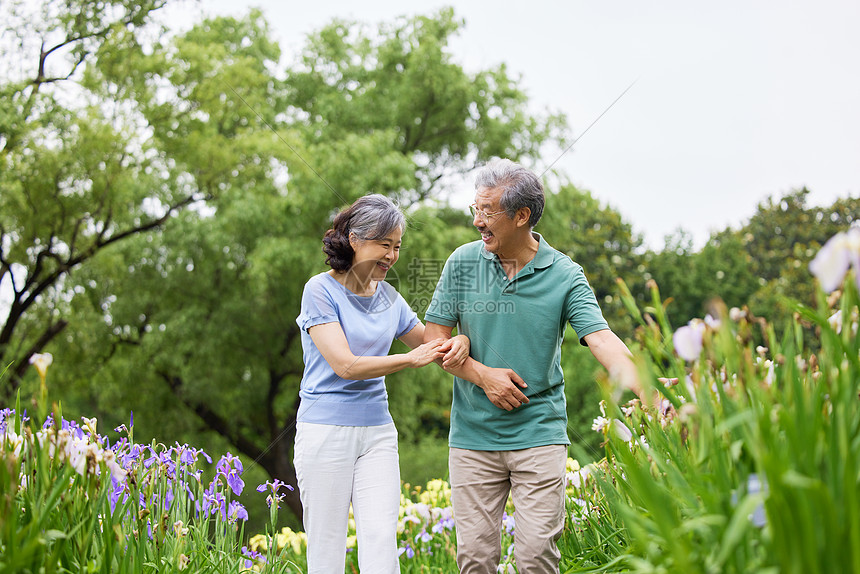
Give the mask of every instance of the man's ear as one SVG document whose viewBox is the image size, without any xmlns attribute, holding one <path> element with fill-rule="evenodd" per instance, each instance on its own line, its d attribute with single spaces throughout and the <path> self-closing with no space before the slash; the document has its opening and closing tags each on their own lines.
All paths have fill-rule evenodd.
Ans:
<svg viewBox="0 0 860 574">
<path fill-rule="evenodd" d="M 514 219 L 517 227 L 528 226 L 530 218 L 531 212 L 530 208 L 526 207 L 522 207 L 518 209 Z"/>
</svg>

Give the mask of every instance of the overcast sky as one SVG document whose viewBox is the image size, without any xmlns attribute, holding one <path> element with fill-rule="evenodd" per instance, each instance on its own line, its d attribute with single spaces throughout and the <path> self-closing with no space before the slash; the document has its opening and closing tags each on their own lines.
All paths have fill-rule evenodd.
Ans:
<svg viewBox="0 0 860 574">
<path fill-rule="evenodd" d="M 652 248 L 662 248 L 664 236 L 683 226 L 701 247 L 711 231 L 739 225 L 753 214 L 759 200 L 805 186 L 812 190 L 811 203 L 828 205 L 838 197 L 860 197 L 860 0 L 726 0 L 719 2 L 616 0 L 528 1 L 501 8 L 502 2 L 481 0 L 414 3 L 392 0 L 290 2 L 282 0 L 264 0 L 248 3 L 224 0 L 206 0 L 183 9 L 190 19 L 206 14 L 244 14 L 251 5 L 262 9 L 289 62 L 305 36 L 336 17 L 375 23 L 404 15 L 427 14 L 449 4 L 467 24 L 452 46 L 454 58 L 471 71 L 504 63 L 520 80 L 536 110 L 551 109 L 567 113 L 574 136 L 579 136 L 632 82 L 636 83 L 557 164 L 578 185 L 621 212 Z"/>
</svg>

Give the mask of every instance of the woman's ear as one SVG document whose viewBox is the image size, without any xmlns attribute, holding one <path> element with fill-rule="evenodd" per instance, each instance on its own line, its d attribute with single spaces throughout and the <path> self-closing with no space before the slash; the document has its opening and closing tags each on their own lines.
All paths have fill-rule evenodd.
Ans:
<svg viewBox="0 0 860 574">
<path fill-rule="evenodd" d="M 353 250 L 354 251 L 355 251 L 357 247 L 360 240 L 359 239 L 355 233 L 351 232 L 348 235 L 349 243 Z"/>
</svg>

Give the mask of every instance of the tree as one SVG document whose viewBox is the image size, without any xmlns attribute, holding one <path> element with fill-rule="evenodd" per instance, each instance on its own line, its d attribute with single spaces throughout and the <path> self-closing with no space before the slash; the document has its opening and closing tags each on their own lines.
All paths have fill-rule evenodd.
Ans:
<svg viewBox="0 0 860 574">
<path fill-rule="evenodd" d="M 781 325 L 791 312 L 788 300 L 797 300 L 813 306 L 814 285 L 808 274 L 808 265 L 820 246 L 836 233 L 847 228 L 856 220 L 860 211 L 860 198 L 840 198 L 830 206 L 807 206 L 807 197 L 810 192 L 804 188 L 786 194 L 780 198 L 769 197 L 759 204 L 755 214 L 737 230 L 729 228 L 713 234 L 707 244 L 698 252 L 693 250 L 690 238 L 682 232 L 668 239 L 662 252 L 646 254 L 646 265 L 650 276 L 656 280 L 664 297 L 671 298 L 668 313 L 673 325 L 680 325 L 709 311 L 709 302 L 717 297 L 730 307 L 749 306 L 753 313 L 766 317 L 774 324 Z"/>
<path fill-rule="evenodd" d="M 89 103 L 99 96 L 81 81 L 82 72 L 108 44 L 120 55 L 137 50 L 153 11 L 164 5 L 163 0 L 95 2 L 79 0 L 65 3 L 45 3 L 33 16 L 23 4 L 4 5 L 5 39 L 15 38 L 4 46 L 5 73 L 0 89 L 3 106 L 0 118 L 0 287 L 6 297 L 6 316 L 0 328 L 0 363 L 11 364 L 10 374 L 3 382 L 0 395 L 7 403 L 18 388 L 30 357 L 46 348 L 68 326 L 67 309 L 73 294 L 70 277 L 73 271 L 109 247 L 164 225 L 174 214 L 206 195 L 194 184 L 177 185 L 178 173 L 167 166 L 157 148 L 122 122 L 121 113 L 100 102 Z M 21 63 L 21 72 L 12 68 L 12 62 Z M 157 212 L 147 207 L 158 204 Z"/>
<path fill-rule="evenodd" d="M 645 279 L 653 279 L 658 285 L 665 301 L 669 303 L 667 311 L 670 322 L 674 325 L 679 325 L 700 314 L 700 310 L 703 302 L 696 286 L 696 275 L 691 272 L 696 258 L 691 235 L 683 229 L 679 229 L 665 237 L 663 249 L 659 252 L 649 251 L 644 255 Z M 646 293 L 647 287 L 642 283 L 630 287 L 641 293 Z M 642 299 L 644 295 L 636 297 Z"/>
<path fill-rule="evenodd" d="M 609 206 L 602 205 L 590 192 L 581 190 L 570 184 L 562 184 L 558 190 L 547 192 L 544 215 L 535 230 L 543 234 L 548 243 L 581 265 L 585 272 L 604 313 L 612 328 L 623 337 L 632 335 L 632 324 L 617 294 L 616 278 L 620 277 L 631 284 L 640 274 L 641 256 L 638 252 L 642 244 L 642 238 L 633 232 L 632 225 L 624 220 L 619 212 Z"/>
<path fill-rule="evenodd" d="M 668 305 L 667 314 L 671 323 L 676 326 L 681 326 L 693 318 L 701 318 L 708 313 L 714 313 L 711 303 L 718 299 L 727 305 L 741 307 L 748 304 L 750 295 L 758 288 L 758 282 L 751 269 L 751 255 L 743 250 L 743 245 L 738 236 L 730 232 L 715 234 L 699 252 L 693 250 L 691 237 L 682 230 L 666 239 L 665 247 L 662 252 L 646 254 L 646 265 L 649 277 L 656 281 Z"/>
<path fill-rule="evenodd" d="M 787 300 L 796 300 L 811 306 L 815 306 L 814 283 L 808 271 L 809 263 L 824 243 L 838 232 L 843 231 L 860 220 L 860 198 L 847 197 L 838 199 L 830 206 L 808 206 L 809 189 L 803 188 L 791 192 L 778 199 L 770 197 L 758 205 L 756 212 L 736 234 L 751 262 L 750 270 L 757 278 L 759 287 L 749 300 L 750 308 L 755 314 L 767 317 L 772 323 L 782 326 L 791 316 L 792 310 Z"/>
<path fill-rule="evenodd" d="M 414 200 L 429 198 L 439 188 L 472 167 L 476 159 L 498 156 L 528 161 L 538 157 L 544 142 L 563 139 L 567 129 L 564 117 L 559 115 L 533 116 L 527 109 L 527 97 L 517 86 L 517 79 L 509 76 L 504 65 L 470 74 L 454 61 L 448 49 L 449 40 L 463 24 L 449 7 L 433 15 L 396 20 L 375 30 L 359 24 L 337 21 L 310 36 L 299 63 L 287 73 L 292 103 L 303 112 L 297 120 L 306 125 L 312 141 L 333 141 L 352 134 L 384 133 L 392 150 L 414 159 L 414 182 L 400 191 L 404 198 Z"/>
<path fill-rule="evenodd" d="M 526 98 L 501 68 L 469 75 L 452 62 L 446 43 L 459 26 L 450 11 L 386 24 L 374 36 L 361 27 L 337 23 L 312 36 L 299 62 L 278 75 L 279 50 L 269 39 L 261 14 L 252 11 L 247 17 L 209 19 L 177 38 L 166 38 L 121 57 L 106 49 L 88 70 L 87 81 L 131 109 L 174 176 L 170 185 L 191 185 L 205 192 L 205 202 L 101 254 L 75 273 L 67 286 L 82 292 L 70 300 L 67 335 L 53 346 L 63 367 L 55 378 L 63 393 L 112 421 L 123 421 L 132 406 L 142 435 L 177 437 L 202 432 L 232 446 L 274 476 L 294 484 L 295 474 L 291 458 L 299 384 L 303 369 L 299 330 L 295 323 L 303 285 L 310 276 L 325 269 L 320 241 L 333 212 L 369 191 L 385 193 L 405 203 L 440 193 L 446 175 L 464 172 L 491 153 L 523 154 L 560 135 L 560 117 L 538 118 L 526 112 Z M 442 260 L 465 235 L 438 237 L 455 229 L 440 222 L 465 216 L 442 210 L 439 219 L 418 209 L 405 239 Z M 442 424 L 444 409 L 422 405 L 411 422 L 405 407 L 401 426 L 415 437 L 424 424 Z M 419 389 L 423 380 L 403 374 L 403 388 Z M 392 393 L 393 410 L 415 400 Z M 294 492 L 286 502 L 300 516 L 299 496 Z M 418 94 L 438 103 L 414 106 Z M 423 135 L 403 135 L 419 123 Z M 446 400 L 442 385 L 433 404 Z"/>
</svg>

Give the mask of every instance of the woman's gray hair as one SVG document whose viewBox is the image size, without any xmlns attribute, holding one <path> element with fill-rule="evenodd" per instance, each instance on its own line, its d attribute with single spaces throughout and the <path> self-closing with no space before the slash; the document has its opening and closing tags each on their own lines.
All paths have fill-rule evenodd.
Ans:
<svg viewBox="0 0 860 574">
<path fill-rule="evenodd" d="M 405 216 L 391 199 L 380 194 L 370 194 L 359 199 L 353 205 L 354 210 L 349 227 L 349 232 L 355 234 L 359 240 L 377 240 L 385 237 L 396 228 L 405 229 L 406 223 Z"/>
<path fill-rule="evenodd" d="M 494 159 L 484 166 L 478 173 L 475 184 L 476 191 L 482 188 L 502 188 L 503 192 L 500 201 L 500 206 L 510 218 L 514 217 L 519 209 L 525 207 L 530 209 L 529 225 L 533 229 L 541 218 L 545 203 L 544 188 L 538 177 L 530 170 L 508 159 Z"/>
<path fill-rule="evenodd" d="M 384 238 L 396 228 L 405 230 L 406 220 L 404 215 L 391 199 L 379 194 L 371 194 L 359 198 L 349 207 L 336 215 L 331 228 L 326 233 L 323 239 L 323 250 L 327 256 L 326 263 L 337 271 L 347 271 L 351 266 L 354 252 L 349 242 L 349 235 L 354 234 L 358 240 L 376 240 Z"/>
</svg>

